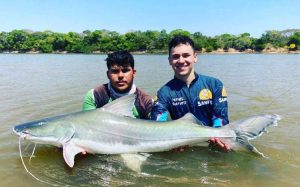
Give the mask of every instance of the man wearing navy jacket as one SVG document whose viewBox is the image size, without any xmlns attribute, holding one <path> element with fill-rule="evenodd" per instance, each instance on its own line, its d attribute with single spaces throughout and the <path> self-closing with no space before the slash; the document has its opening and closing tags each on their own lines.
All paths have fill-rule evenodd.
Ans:
<svg viewBox="0 0 300 187">
<path fill-rule="evenodd" d="M 159 89 L 151 114 L 151 119 L 159 121 L 166 121 L 169 114 L 173 121 L 182 117 L 187 113 L 191 113 L 204 125 L 217 128 L 225 125 L 229 123 L 228 116 L 227 94 L 222 82 L 215 78 L 195 73 L 194 66 L 197 60 L 197 55 L 194 48 L 194 43 L 189 37 L 183 36 L 176 36 L 169 42 L 169 63 L 174 71 L 174 78 L 162 87 Z M 210 143 L 216 145 L 225 150 L 230 150 L 230 148 L 221 138 L 211 138 Z"/>
</svg>

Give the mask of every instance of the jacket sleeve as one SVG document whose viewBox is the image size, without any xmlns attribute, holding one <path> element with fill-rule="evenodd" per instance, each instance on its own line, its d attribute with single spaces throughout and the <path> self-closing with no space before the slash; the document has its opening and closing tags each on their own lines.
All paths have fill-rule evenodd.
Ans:
<svg viewBox="0 0 300 187">
<path fill-rule="evenodd" d="M 151 113 L 151 119 L 157 121 L 167 121 L 168 119 L 169 112 L 168 111 L 168 103 L 164 96 L 161 92 L 158 92 L 156 98 L 155 97 L 154 102 Z"/>
<path fill-rule="evenodd" d="M 212 119 L 213 123 L 213 127 L 220 127 L 225 125 L 229 123 L 228 116 L 228 110 L 227 95 L 226 91 L 221 81 L 217 80 L 216 85 L 213 96 L 213 117 Z"/>
<path fill-rule="evenodd" d="M 94 89 L 90 89 L 92 90 L 89 90 L 84 98 L 82 106 L 82 110 L 85 111 L 89 110 L 96 109 L 96 103 L 94 97 Z"/>
</svg>

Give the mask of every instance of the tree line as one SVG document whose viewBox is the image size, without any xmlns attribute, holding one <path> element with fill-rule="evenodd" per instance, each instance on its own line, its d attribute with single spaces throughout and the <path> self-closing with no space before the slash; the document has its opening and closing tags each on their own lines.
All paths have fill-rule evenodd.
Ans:
<svg viewBox="0 0 300 187">
<path fill-rule="evenodd" d="M 108 52 L 122 49 L 132 52 L 163 53 L 167 52 L 168 42 L 173 36 L 180 35 L 190 36 L 194 40 L 196 50 L 201 51 L 210 52 L 219 49 L 226 51 L 230 49 L 234 49 L 242 52 L 246 50 L 261 51 L 268 47 L 279 48 L 284 48 L 290 51 L 300 50 L 300 30 L 293 30 L 277 31 L 275 30 L 267 31 L 259 38 L 251 37 L 249 33 L 244 33 L 239 35 L 225 34 L 212 37 L 206 36 L 199 32 L 191 33 L 184 30 L 178 29 L 167 33 L 166 30 L 156 31 L 136 31 L 128 32 L 124 34 L 120 34 L 114 31 L 102 30 L 97 30 L 93 31 L 87 30 L 80 33 L 72 32 L 64 33 L 60 33 L 49 31 L 39 32 L 35 32 L 23 30 L 14 30 L 10 32 L 0 32 L 0 52 L 15 52 L 15 51 L 23 53 L 28 52 L 34 52 L 49 53 L 58 52 L 81 53 Z"/>
</svg>

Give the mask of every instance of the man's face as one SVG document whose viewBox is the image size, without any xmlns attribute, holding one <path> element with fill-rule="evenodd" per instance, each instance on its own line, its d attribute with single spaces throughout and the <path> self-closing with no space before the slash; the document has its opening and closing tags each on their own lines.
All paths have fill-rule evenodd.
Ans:
<svg viewBox="0 0 300 187">
<path fill-rule="evenodd" d="M 180 44 L 175 47 L 171 48 L 171 49 L 169 57 L 169 63 L 172 67 L 174 71 L 176 77 L 180 79 L 183 78 L 185 78 L 192 72 L 194 64 L 197 60 L 197 56 L 193 49 L 190 45 L 186 44 Z"/>
<path fill-rule="evenodd" d="M 130 66 L 124 66 L 126 67 L 116 65 L 112 65 L 108 71 L 107 72 L 107 76 L 110 81 L 111 84 L 115 91 L 119 92 L 120 93 L 124 93 L 129 92 L 133 83 L 133 78 L 135 77 L 136 71 Z"/>
</svg>

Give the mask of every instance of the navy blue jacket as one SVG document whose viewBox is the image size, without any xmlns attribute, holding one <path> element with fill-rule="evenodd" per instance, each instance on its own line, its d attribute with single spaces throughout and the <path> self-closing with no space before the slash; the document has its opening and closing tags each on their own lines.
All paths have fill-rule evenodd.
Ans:
<svg viewBox="0 0 300 187">
<path fill-rule="evenodd" d="M 226 91 L 221 81 L 215 78 L 195 73 L 195 79 L 191 83 L 189 87 L 187 87 L 186 83 L 176 78 L 172 79 L 157 92 L 157 98 L 155 98 L 155 102 L 151 114 L 151 119 L 159 121 L 163 121 L 167 120 L 168 113 L 170 116 L 174 121 L 175 120 L 184 116 L 185 114 L 190 113 L 194 114 L 204 125 L 208 126 L 219 127 L 225 125 L 229 123 L 228 116 L 228 111 L 227 96 Z"/>
</svg>

